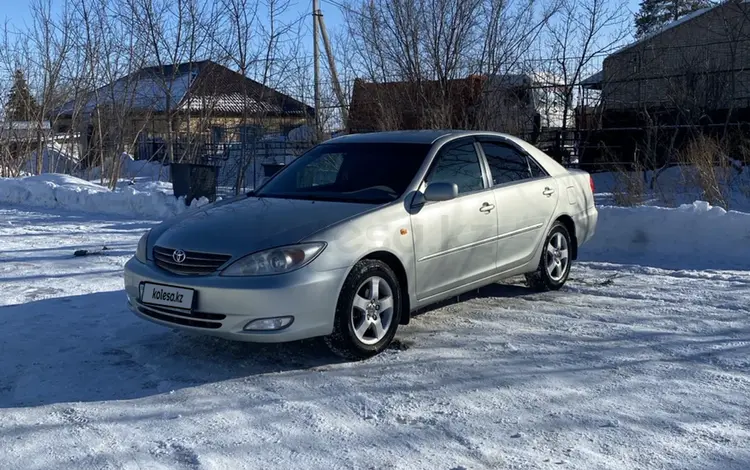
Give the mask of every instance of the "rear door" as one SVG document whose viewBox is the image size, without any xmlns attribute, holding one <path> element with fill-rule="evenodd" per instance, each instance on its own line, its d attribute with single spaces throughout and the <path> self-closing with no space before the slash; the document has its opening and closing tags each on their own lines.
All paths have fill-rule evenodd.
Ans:
<svg viewBox="0 0 750 470">
<path fill-rule="evenodd" d="M 556 208 L 558 197 L 558 191 L 556 180 L 548 175 L 536 161 L 522 150 L 511 143 L 502 139 L 482 138 L 480 142 L 480 147 L 486 159 L 497 207 L 498 233 L 498 271 L 502 272 L 512 269 L 528 262 L 540 244 L 547 231 L 549 222 Z"/>
<path fill-rule="evenodd" d="M 450 290 L 490 276 L 495 273 L 497 252 L 497 219 L 495 215 L 496 207 L 493 191 L 485 174 L 485 165 L 481 162 L 473 137 L 447 143 L 438 153 L 421 188 L 422 192 L 427 184 L 435 182 L 450 182 L 458 185 L 458 198 L 446 201 L 425 202 L 419 207 L 415 207 L 411 216 L 416 260 L 416 292 L 419 300 L 430 298 Z"/>
</svg>

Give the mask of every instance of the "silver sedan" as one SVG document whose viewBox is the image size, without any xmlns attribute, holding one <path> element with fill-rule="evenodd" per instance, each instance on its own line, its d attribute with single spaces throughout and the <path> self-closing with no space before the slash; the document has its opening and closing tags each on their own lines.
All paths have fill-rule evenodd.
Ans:
<svg viewBox="0 0 750 470">
<path fill-rule="evenodd" d="M 404 131 L 343 136 L 318 145 L 283 169 L 253 193 L 207 206 L 163 222 L 141 238 L 135 257 L 125 265 L 124 281 L 129 305 L 137 315 L 157 323 L 242 341 L 281 342 L 322 336 L 333 351 L 349 358 L 364 358 L 381 352 L 393 340 L 398 325 L 408 323 L 413 310 L 511 276 L 524 275 L 531 289 L 556 290 L 564 284 L 580 246 L 593 236 L 597 220 L 592 181 L 586 172 L 565 169 L 532 145 L 513 137 L 499 133 L 446 131 Z"/>
</svg>

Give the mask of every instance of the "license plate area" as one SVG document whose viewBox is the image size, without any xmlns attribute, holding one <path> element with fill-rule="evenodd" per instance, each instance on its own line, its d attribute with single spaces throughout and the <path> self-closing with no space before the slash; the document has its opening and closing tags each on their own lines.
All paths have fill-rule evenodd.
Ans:
<svg viewBox="0 0 750 470">
<path fill-rule="evenodd" d="M 196 296 L 195 290 L 191 289 L 161 284 L 147 283 L 141 284 L 141 302 L 148 305 L 154 305 L 182 309 L 188 311 L 193 309 Z"/>
</svg>

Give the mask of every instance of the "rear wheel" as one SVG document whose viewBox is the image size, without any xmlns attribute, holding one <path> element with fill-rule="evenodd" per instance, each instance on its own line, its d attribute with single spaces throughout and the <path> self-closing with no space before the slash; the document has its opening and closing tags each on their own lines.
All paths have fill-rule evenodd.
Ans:
<svg viewBox="0 0 750 470">
<path fill-rule="evenodd" d="M 541 258 L 537 270 L 532 273 L 526 274 L 526 281 L 528 286 L 536 290 L 541 291 L 556 290 L 561 288 L 567 280 L 569 275 L 572 257 L 571 238 L 567 228 L 560 222 L 556 222 L 550 230 L 545 240 Z"/>
<path fill-rule="evenodd" d="M 401 291 L 395 275 L 388 265 L 378 260 L 362 260 L 356 264 L 347 278 L 339 296 L 335 316 L 333 333 L 324 339 L 333 352 L 348 359 L 363 359 L 377 354 L 389 346 L 395 334 L 401 317 Z"/>
</svg>

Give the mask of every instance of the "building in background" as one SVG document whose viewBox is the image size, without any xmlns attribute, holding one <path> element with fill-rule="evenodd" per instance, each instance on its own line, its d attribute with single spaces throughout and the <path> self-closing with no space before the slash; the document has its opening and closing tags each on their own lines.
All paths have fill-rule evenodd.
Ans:
<svg viewBox="0 0 750 470">
<path fill-rule="evenodd" d="M 603 70 L 581 82 L 584 95 L 593 98 L 586 99 L 577 113 L 583 151 L 583 161 L 594 162 L 605 160 L 625 162 L 648 158 L 658 164 L 669 160 L 673 151 L 689 140 L 695 132 L 726 135 L 728 131 L 739 135 L 750 122 L 750 1 L 731 0 L 712 7 L 698 10 L 611 54 L 603 61 Z"/>
<path fill-rule="evenodd" d="M 533 142 L 538 143 L 553 131 L 562 127 L 562 105 L 554 81 L 525 74 L 506 74 L 502 75 L 472 75 L 464 79 L 456 79 L 443 82 L 432 80 L 374 83 L 356 79 L 354 84 L 349 114 L 348 131 L 353 133 L 389 130 L 436 128 L 492 130 L 512 134 Z"/>
<path fill-rule="evenodd" d="M 170 157 L 176 161 L 195 161 L 207 154 L 216 153 L 216 147 L 227 143 L 253 141 L 269 133 L 285 133 L 311 121 L 315 112 L 313 108 L 290 96 L 270 88 L 228 68 L 211 61 L 201 61 L 162 66 L 146 67 L 101 87 L 79 99 L 70 101 L 55 111 L 55 131 L 59 133 L 70 132 L 80 134 L 81 152 L 84 164 L 94 164 L 102 154 L 128 152 L 140 159 L 165 159 Z"/>
</svg>

